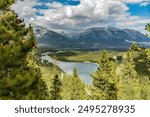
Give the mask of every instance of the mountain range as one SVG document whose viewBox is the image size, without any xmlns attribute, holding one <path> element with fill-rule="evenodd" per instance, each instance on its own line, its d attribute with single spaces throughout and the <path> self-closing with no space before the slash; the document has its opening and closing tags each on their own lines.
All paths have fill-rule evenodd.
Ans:
<svg viewBox="0 0 150 117">
<path fill-rule="evenodd" d="M 112 27 L 106 27 L 108 28 L 102 27 L 95 27 L 89 28 L 85 30 L 74 33 L 73 34 L 59 33 L 55 31 L 49 30 L 45 28 L 37 26 L 35 26 L 34 29 L 35 35 L 37 39 L 38 47 L 47 47 L 55 49 L 77 49 L 92 50 L 111 49 L 126 49 L 130 47 L 132 43 L 132 42 L 136 42 L 138 44 L 146 47 L 150 47 L 150 38 L 146 36 L 138 31 L 129 29 L 120 29 Z"/>
</svg>

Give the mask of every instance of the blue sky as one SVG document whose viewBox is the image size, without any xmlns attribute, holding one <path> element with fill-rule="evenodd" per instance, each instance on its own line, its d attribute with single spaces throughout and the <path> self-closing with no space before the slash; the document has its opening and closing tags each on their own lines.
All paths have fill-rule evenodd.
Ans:
<svg viewBox="0 0 150 117">
<path fill-rule="evenodd" d="M 150 0 L 25 0 L 22 2 L 17 2 L 14 6 L 13 4 L 13 9 L 22 17 L 24 18 L 27 23 L 31 23 L 35 25 L 38 25 L 43 26 L 49 29 L 57 30 L 72 31 L 82 30 L 89 27 L 100 26 L 106 26 L 104 27 L 112 26 L 120 28 L 128 28 L 138 30 L 144 33 L 145 33 L 144 28 L 145 25 L 150 22 Z"/>
<path fill-rule="evenodd" d="M 128 4 L 129 9 L 130 7 L 129 12 L 132 14 L 130 15 L 144 16 L 150 17 L 150 4 L 145 6 L 141 6 L 141 4 L 137 3 L 133 4 Z"/>
</svg>

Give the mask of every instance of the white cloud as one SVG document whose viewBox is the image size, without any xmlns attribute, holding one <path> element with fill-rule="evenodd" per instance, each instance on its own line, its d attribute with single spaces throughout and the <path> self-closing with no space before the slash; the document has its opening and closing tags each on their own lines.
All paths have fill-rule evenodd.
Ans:
<svg viewBox="0 0 150 117">
<path fill-rule="evenodd" d="M 138 30 L 144 33 L 146 32 L 145 30 L 145 26 L 148 22 L 149 23 L 150 20 L 147 18 L 145 18 L 141 19 L 140 17 L 136 16 L 132 16 L 131 18 L 131 15 L 128 19 L 120 22 L 116 22 L 115 26 L 119 28 L 124 28 Z"/>
<path fill-rule="evenodd" d="M 16 4 L 12 5 L 12 9 L 13 9 L 17 12 L 20 17 L 24 18 L 26 22 L 30 22 L 31 21 L 29 20 L 34 21 L 34 19 L 38 18 L 37 17 L 35 14 L 35 13 L 37 10 L 32 8 L 32 6 L 36 5 L 40 5 L 42 4 L 36 1 L 37 0 L 33 1 L 29 0 L 25 0 L 23 1 L 17 1 Z"/>
<path fill-rule="evenodd" d="M 128 11 L 128 7 L 127 7 L 125 2 L 131 2 L 129 3 L 137 2 L 141 2 L 144 0 L 80 0 L 80 4 L 77 6 L 63 5 L 60 3 L 56 2 L 50 3 L 45 4 L 51 8 L 49 9 L 38 10 L 31 7 L 33 6 L 43 4 L 36 1 L 38 0 L 33 1 L 29 0 L 26 0 L 22 2 L 18 2 L 14 5 L 12 7 L 20 16 L 24 18 L 27 23 L 30 23 L 46 27 L 50 29 L 69 30 L 81 30 L 81 29 L 93 26 L 116 26 L 122 28 L 127 28 L 125 27 L 131 28 L 138 27 L 134 25 L 140 24 L 140 26 L 147 23 L 149 19 L 141 19 L 141 17 L 136 17 L 130 16 L 130 14 L 126 11 Z M 38 11 L 43 14 L 45 15 L 43 16 L 36 16 L 34 13 Z"/>
<path fill-rule="evenodd" d="M 148 2 L 143 2 L 139 5 L 141 6 L 145 6 L 143 7 L 150 5 L 150 1 Z"/>
</svg>

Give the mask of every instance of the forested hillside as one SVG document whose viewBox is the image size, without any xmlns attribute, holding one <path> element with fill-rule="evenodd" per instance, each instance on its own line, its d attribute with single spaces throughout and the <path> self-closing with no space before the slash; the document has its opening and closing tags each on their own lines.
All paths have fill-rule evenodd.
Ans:
<svg viewBox="0 0 150 117">
<path fill-rule="evenodd" d="M 10 5 L 14 3 L 14 0 L 1 0 L 0 3 L 0 99 L 20 99 L 27 100 L 25 99 L 34 100 L 42 99 L 59 100 L 82 100 L 86 99 L 105 100 L 120 100 L 125 99 L 130 100 L 139 99 L 150 100 L 150 49 L 137 46 L 135 42 L 129 49 L 122 57 L 122 60 L 118 61 L 117 59 L 111 59 L 106 50 L 102 51 L 102 55 L 97 62 L 99 67 L 95 73 L 91 74 L 93 78 L 93 83 L 90 85 L 85 85 L 81 80 L 79 76 L 76 68 L 74 68 L 73 75 L 68 75 L 65 73 L 58 67 L 56 62 L 50 63 L 46 61 L 40 61 L 37 55 L 37 50 L 34 33 L 31 25 L 26 26 L 23 20 L 19 18 L 15 11 L 10 9 Z M 150 32 L 150 24 L 148 24 L 145 29 Z M 137 58 L 133 58 L 133 53 L 137 54 Z"/>
<path fill-rule="evenodd" d="M 20 19 L 16 13 L 9 8 L 9 6 L 15 1 L 13 0 L 1 0 L 0 3 L 0 99 L 47 99 L 47 93 L 46 91 L 47 89 L 45 84 L 41 78 L 40 69 L 39 70 L 38 65 L 36 62 L 36 48 L 34 35 L 31 26 L 26 27 L 23 21 L 23 19 Z"/>
</svg>

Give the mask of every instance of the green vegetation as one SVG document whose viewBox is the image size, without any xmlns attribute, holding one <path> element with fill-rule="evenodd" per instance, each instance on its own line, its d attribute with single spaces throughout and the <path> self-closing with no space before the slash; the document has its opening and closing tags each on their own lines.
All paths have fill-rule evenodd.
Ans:
<svg viewBox="0 0 150 117">
<path fill-rule="evenodd" d="M 52 79 L 52 86 L 50 92 L 50 99 L 53 100 L 58 100 L 62 99 L 61 94 L 61 84 L 62 86 L 60 79 L 58 75 L 54 75 L 56 76 Z"/>
<path fill-rule="evenodd" d="M 93 74 L 93 79 L 94 77 L 93 84 L 96 90 L 97 89 L 99 92 L 98 96 L 97 94 L 97 99 L 106 99 L 108 100 L 113 99 L 117 99 L 117 92 L 115 82 L 116 84 L 116 78 L 115 67 L 116 67 L 113 61 L 110 61 L 107 53 L 105 52 L 107 51 L 103 51 L 102 53 L 102 57 L 101 58 L 98 62 L 99 66 L 100 66 L 95 74 Z"/>
<path fill-rule="evenodd" d="M 71 92 L 71 100 L 78 100 L 83 99 L 81 100 L 86 99 L 85 84 L 83 83 L 82 82 L 78 75 L 77 71 L 78 70 L 74 68 L 73 79 L 72 77 L 71 85 L 71 89 L 72 87 Z"/>
<path fill-rule="evenodd" d="M 55 56 L 58 60 L 67 61 L 82 62 L 88 61 L 91 62 L 97 62 L 100 58 L 101 56 L 102 58 L 102 52 L 100 51 L 76 51 L 72 50 L 62 51 L 57 50 L 56 52 L 52 51 L 53 53 L 50 54 L 50 55 L 53 59 Z M 122 56 L 127 52 L 125 51 L 115 51 L 111 50 L 113 51 L 107 51 L 107 52 L 109 55 L 109 59 L 117 59 L 118 61 L 118 62 L 122 60 Z M 138 57 L 138 53 L 136 52 L 131 52 L 133 56 L 134 60 L 135 59 Z"/>
<path fill-rule="evenodd" d="M 101 51 L 90 52 L 74 51 L 57 51 L 49 49 L 54 52 L 51 56 L 55 56 L 52 58 L 57 58 L 62 60 L 73 61 L 93 61 L 98 63 L 99 67 L 96 73 L 92 73 L 93 82 L 90 86 L 86 86 L 81 80 L 78 75 L 77 69 L 74 69 L 73 75 L 68 75 L 63 72 L 55 63 L 49 63 L 46 61 L 40 61 L 37 55 L 35 38 L 33 32 L 32 25 L 25 26 L 23 19 L 20 19 L 16 13 L 8 7 L 15 1 L 13 0 L 1 0 L 0 3 L 0 99 L 28 99 L 33 100 L 42 99 L 61 100 L 59 99 L 68 100 L 81 100 L 86 99 L 109 100 L 117 100 L 126 99 L 130 100 L 135 99 L 139 99 L 150 100 L 150 49 L 143 48 L 138 46 L 134 43 L 128 51 L 121 52 L 113 51 Z M 146 30 L 150 32 L 150 24 L 146 25 Z M 39 51 L 39 53 L 47 51 L 44 49 Z"/>
<path fill-rule="evenodd" d="M 120 71 L 118 74 L 118 78 L 117 87 L 118 91 L 117 98 L 120 99 L 127 99 L 129 100 L 134 99 L 138 99 L 142 98 L 140 96 L 141 89 L 139 79 L 136 71 L 135 70 L 135 64 L 131 55 L 130 51 L 129 50 L 126 54 L 125 58 L 123 62 L 119 67 Z"/>
<path fill-rule="evenodd" d="M 102 55 L 102 52 L 100 51 L 77 51 L 72 50 L 68 51 L 58 51 L 54 52 L 51 54 L 49 55 L 53 58 L 55 55 L 58 60 L 67 61 L 83 62 L 86 61 L 93 62 L 97 62 Z M 109 51 L 110 58 L 116 55 L 116 57 L 117 55 L 119 60 L 119 57 L 123 57 L 121 56 L 126 52 L 113 51 Z"/>
<path fill-rule="evenodd" d="M 77 72 L 76 68 L 74 71 L 74 75 L 67 75 L 63 72 L 53 63 L 51 64 L 45 61 L 40 68 L 41 68 L 42 77 L 48 88 L 49 96 L 48 100 L 49 99 L 53 99 L 54 100 L 58 99 L 69 100 L 78 100 L 89 99 L 87 93 L 85 84 L 82 82 L 77 73 Z M 58 95 L 60 96 L 55 96 Z M 56 86 L 58 87 L 55 87 Z M 56 91 L 57 90 L 59 91 Z"/>
<path fill-rule="evenodd" d="M 50 79 L 54 78 L 54 74 L 58 74 L 62 84 L 61 87 L 62 91 L 61 93 L 62 99 L 69 100 L 87 99 L 106 100 L 122 100 L 129 99 L 127 100 L 140 99 L 149 100 L 150 98 L 150 83 L 149 66 L 149 55 L 150 57 L 149 49 L 144 49 L 146 48 L 138 47 L 134 42 L 130 49 L 126 52 L 118 52 L 120 53 L 115 52 L 112 54 L 109 50 L 108 54 L 106 51 L 102 51 L 99 55 L 99 60 L 96 62 L 100 65 L 96 73 L 92 74 L 93 79 L 93 84 L 88 86 L 87 86 L 81 81 L 79 77 L 76 69 L 74 69 L 74 73 L 71 77 L 71 75 L 67 75 L 58 69 L 47 71 L 43 74 L 46 74 L 51 71 L 51 75 L 52 77 L 48 79 L 51 83 L 46 86 L 50 86 L 52 82 Z M 64 56 L 76 55 L 84 52 L 78 51 L 72 51 L 67 54 L 68 52 L 61 51 L 62 52 L 57 52 L 57 55 L 55 57 L 55 53 L 53 58 L 57 58 L 58 54 Z M 50 64 L 49 66 L 50 69 L 54 68 L 57 66 L 50 67 Z M 139 72 L 139 68 L 144 70 Z M 46 68 L 44 71 L 47 70 Z M 49 90 L 51 90 L 50 87 Z"/>
<path fill-rule="evenodd" d="M 41 78 L 40 70 L 37 63 L 36 59 L 35 40 L 33 32 L 31 25 L 27 28 L 26 28 L 22 19 L 18 18 L 18 16 L 16 13 L 9 9 L 6 4 L 13 3 L 13 0 L 1 0 L 0 5 L 1 10 L 0 8 L 1 13 L 0 16 L 0 99 L 47 99 L 46 85 L 45 84 Z"/>
<path fill-rule="evenodd" d="M 4 9 L 8 8 L 11 4 L 15 2 L 15 0 L 1 0 L 0 3 L 0 9 Z"/>
</svg>

